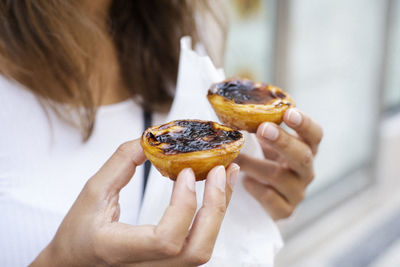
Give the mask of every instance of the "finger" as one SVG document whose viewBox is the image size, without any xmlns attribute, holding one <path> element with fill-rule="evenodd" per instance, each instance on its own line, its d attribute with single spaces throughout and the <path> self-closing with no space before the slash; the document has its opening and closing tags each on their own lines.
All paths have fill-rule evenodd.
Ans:
<svg viewBox="0 0 400 267">
<path fill-rule="evenodd" d="M 250 178 L 246 178 L 243 180 L 243 184 L 246 190 L 256 199 L 257 199 L 264 209 L 269 213 L 271 217 L 275 220 L 281 219 L 290 216 L 294 209 L 292 205 L 291 205 L 276 191 L 270 186 L 262 184 Z"/>
<path fill-rule="evenodd" d="M 300 140 L 289 134 L 275 124 L 273 123 L 267 122 L 260 125 L 257 132 L 258 137 L 263 141 L 260 142 L 265 142 L 269 144 L 273 147 L 285 158 L 289 168 L 296 172 L 300 177 L 308 182 L 310 180 L 314 177 L 313 168 L 313 155 L 311 150 L 309 146 Z"/>
<path fill-rule="evenodd" d="M 290 127 L 295 130 L 302 139 L 310 146 L 312 151 L 314 155 L 317 153 L 319 144 L 321 142 L 323 135 L 323 131 L 320 125 L 308 116 L 304 114 L 295 108 L 291 108 L 286 111 L 284 115 L 284 122 Z"/>
<path fill-rule="evenodd" d="M 196 224 L 198 225 L 198 220 L 197 216 L 196 218 L 197 223 L 194 223 L 189 237 L 187 242 L 181 254 L 177 257 L 162 260 L 143 263 L 143 266 L 150 266 L 154 267 L 161 266 L 197 266 L 206 263 L 211 255 L 212 249 L 215 243 L 208 243 L 209 249 L 205 252 L 204 250 L 200 251 L 197 247 L 189 248 L 188 247 L 201 243 L 200 241 L 194 242 L 197 237 L 192 237 L 196 234 L 206 234 L 208 230 L 206 228 L 195 230 Z M 230 164 L 226 171 L 226 183 L 225 187 L 226 193 L 226 198 L 227 203 L 230 201 L 231 193 L 237 181 L 240 169 L 238 165 L 233 163 L 234 164 Z M 215 190 L 210 183 L 208 179 L 205 190 Z M 203 242 L 208 242 L 206 237 Z M 210 172 L 209 176 L 210 175 L 215 175 L 215 171 L 214 174 Z M 219 227 L 217 224 L 215 227 Z M 222 201 L 222 197 L 220 200 Z"/>
<path fill-rule="evenodd" d="M 259 142 L 263 152 L 265 158 L 268 159 L 276 161 L 280 160 L 279 159 L 279 154 L 272 146 L 265 142 L 261 142 L 263 141 L 261 139 Z M 258 137 L 257 139 L 259 139 Z"/>
<path fill-rule="evenodd" d="M 278 172 L 281 167 L 280 167 L 279 163 L 276 162 L 271 160 L 261 159 L 254 158 L 245 154 L 241 154 L 236 158 L 235 162 L 240 166 L 241 170 L 248 174 L 249 176 L 256 177 L 267 177 L 274 176 Z"/>
<path fill-rule="evenodd" d="M 227 204 L 226 199 L 230 200 L 231 190 L 227 190 L 227 182 L 230 178 L 227 179 L 225 170 L 223 166 L 217 166 L 210 171 L 207 177 L 203 200 L 203 205 L 197 214 L 193 223 L 192 227 L 182 254 L 184 261 L 197 266 L 206 263 L 211 256 L 218 233 L 224 216 L 226 211 Z"/>
<path fill-rule="evenodd" d="M 231 163 L 226 170 L 226 178 L 227 176 L 226 185 L 226 192 L 227 190 L 226 197 L 226 203 L 229 203 L 231 198 L 232 192 L 233 191 L 238 179 L 240 171 L 240 169 L 239 165 L 235 163 Z"/>
<path fill-rule="evenodd" d="M 260 183 L 264 185 L 269 185 L 279 192 L 289 203 L 293 205 L 297 205 L 300 201 L 304 199 L 304 193 L 305 185 L 303 181 L 299 179 L 294 173 L 287 169 L 280 167 L 278 163 L 266 160 L 262 160 L 254 158 L 247 156 L 247 159 L 242 161 L 244 162 L 240 164 L 242 170 L 249 176 L 253 179 Z"/>
<path fill-rule="evenodd" d="M 136 139 L 122 144 L 93 177 L 89 179 L 88 184 L 92 191 L 96 191 L 99 193 L 114 194 L 118 194 L 121 189 L 128 183 L 134 174 L 137 166 L 142 164 L 145 160 L 145 156 L 141 147 L 139 139 Z"/>
<path fill-rule="evenodd" d="M 99 242 L 104 242 L 107 244 L 105 254 L 113 257 L 112 262 L 125 263 L 168 258 L 178 255 L 182 249 L 196 210 L 195 178 L 192 169 L 184 169 L 179 174 L 172 194 L 171 201 L 162 218 L 157 226 L 132 226 L 121 223 L 116 223 L 108 225 Z"/>
<path fill-rule="evenodd" d="M 160 222 L 155 229 L 155 233 L 158 238 L 166 241 L 169 246 L 174 248 L 176 254 L 180 252 L 183 246 L 185 240 L 189 232 L 189 229 L 195 215 L 197 204 L 195 190 L 195 176 L 192 170 L 189 168 L 182 170 L 178 177 L 172 196 L 170 205 L 166 210 Z"/>
</svg>

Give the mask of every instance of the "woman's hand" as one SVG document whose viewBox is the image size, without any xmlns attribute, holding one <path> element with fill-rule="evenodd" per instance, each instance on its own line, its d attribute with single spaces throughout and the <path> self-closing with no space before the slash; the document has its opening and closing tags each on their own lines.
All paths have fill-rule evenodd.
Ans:
<svg viewBox="0 0 400 267">
<path fill-rule="evenodd" d="M 236 164 L 232 164 L 226 171 L 222 166 L 218 166 L 211 170 L 207 178 L 204 194 L 203 207 L 196 213 L 195 177 L 191 169 L 185 169 L 180 173 L 174 186 L 170 203 L 158 225 L 133 226 L 118 222 L 120 211 L 118 201 L 120 190 L 129 182 L 135 171 L 135 167 L 145 162 L 145 157 L 137 139 L 123 144 L 94 176 L 90 178 L 63 221 L 51 243 L 42 252 L 32 264 L 32 266 L 91 266 L 95 265 L 152 266 L 196 266 L 207 262 L 210 257 L 232 192 L 232 188 L 240 170 Z"/>
<path fill-rule="evenodd" d="M 269 213 L 274 220 L 285 218 L 291 215 L 295 208 L 304 198 L 306 187 L 314 178 L 313 160 L 323 135 L 322 128 L 313 120 L 296 109 L 291 107 L 284 115 L 284 122 L 298 134 L 292 135 L 286 132 L 275 124 L 271 123 L 264 123 L 259 126 L 257 132 L 257 137 L 261 145 L 265 156 L 264 160 L 257 159 L 246 155 L 240 155 L 236 161 L 247 175 L 244 181 L 244 185 L 247 190 Z"/>
</svg>

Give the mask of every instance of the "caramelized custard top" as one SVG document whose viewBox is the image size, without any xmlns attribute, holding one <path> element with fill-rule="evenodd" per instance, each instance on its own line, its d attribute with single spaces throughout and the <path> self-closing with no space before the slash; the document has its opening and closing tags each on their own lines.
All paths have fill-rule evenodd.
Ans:
<svg viewBox="0 0 400 267">
<path fill-rule="evenodd" d="M 287 97 L 283 92 L 278 89 L 273 91 L 269 89 L 267 84 L 263 83 L 255 83 L 249 80 L 244 80 L 236 79 L 234 80 L 229 80 L 215 84 L 208 90 L 208 95 L 216 94 L 224 97 L 228 99 L 233 101 L 238 104 L 268 104 L 272 102 L 277 99 L 283 99 Z"/>
<path fill-rule="evenodd" d="M 216 127 L 216 123 L 210 121 L 188 120 L 178 120 L 158 127 L 147 132 L 146 137 L 150 145 L 155 146 L 160 146 L 161 150 L 166 154 L 174 154 L 208 150 L 220 147 L 222 144 L 226 144 L 241 139 L 242 135 L 239 131 L 233 130 L 226 130 Z"/>
</svg>

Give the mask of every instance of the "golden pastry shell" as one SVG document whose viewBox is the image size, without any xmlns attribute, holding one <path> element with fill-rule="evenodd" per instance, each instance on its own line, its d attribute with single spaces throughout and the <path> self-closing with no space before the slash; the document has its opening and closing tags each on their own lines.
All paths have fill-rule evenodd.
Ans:
<svg viewBox="0 0 400 267">
<path fill-rule="evenodd" d="M 164 124 L 150 127 L 143 132 L 141 139 L 141 145 L 146 156 L 160 173 L 165 176 L 175 181 L 180 171 L 186 168 L 192 168 L 197 181 L 204 180 L 211 169 L 218 165 L 223 165 L 225 168 L 237 157 L 244 142 L 244 138 L 242 133 L 240 139 L 224 144 L 220 144 L 218 147 L 206 150 L 202 150 L 189 152 L 183 152 L 175 154 L 168 154 L 163 151 L 160 146 L 151 145 L 148 139 L 147 133 L 151 132 L 154 135 L 163 131 L 163 132 L 176 125 L 177 120 Z M 227 131 L 236 131 L 233 129 L 212 121 L 213 127 Z M 208 121 L 194 120 L 185 120 L 183 121 L 206 122 Z M 164 128 L 161 131 L 160 128 Z"/>
<path fill-rule="evenodd" d="M 276 86 L 260 83 L 253 83 L 255 87 L 263 87 L 267 90 L 270 90 L 275 93 L 283 93 L 286 98 L 276 98 L 265 104 L 259 104 L 249 103 L 239 104 L 225 97 L 212 92 L 212 90 L 219 83 L 215 83 L 210 88 L 207 97 L 209 101 L 216 113 L 220 121 L 224 124 L 236 129 L 244 130 L 255 133 L 259 125 L 264 122 L 271 122 L 279 124 L 283 121 L 283 116 L 287 109 L 291 107 L 295 107 L 295 102 L 291 97 L 291 96 Z M 233 78 L 220 82 L 223 83 L 228 82 L 233 80 L 248 81 L 250 80 L 238 78 Z"/>
</svg>

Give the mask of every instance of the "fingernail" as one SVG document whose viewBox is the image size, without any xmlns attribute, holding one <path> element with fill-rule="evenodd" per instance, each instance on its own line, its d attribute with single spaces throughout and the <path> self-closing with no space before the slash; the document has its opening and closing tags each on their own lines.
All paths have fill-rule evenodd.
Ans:
<svg viewBox="0 0 400 267">
<path fill-rule="evenodd" d="M 193 172 L 191 168 L 187 168 L 182 171 L 182 176 L 183 174 L 186 180 L 186 184 L 189 190 L 195 192 L 195 177 Z"/>
<path fill-rule="evenodd" d="M 261 133 L 263 137 L 270 140 L 270 141 L 274 141 L 278 138 L 279 132 L 275 124 L 271 123 L 264 123 L 262 127 L 262 131 Z"/>
<path fill-rule="evenodd" d="M 216 179 L 216 186 L 223 192 L 225 192 L 226 181 L 226 177 L 225 168 L 222 166 L 218 166 L 215 171 Z"/>
<path fill-rule="evenodd" d="M 300 113 L 295 109 L 292 108 L 287 111 L 287 119 L 291 125 L 296 126 L 300 125 L 301 121 L 302 121 L 302 117 Z"/>
<path fill-rule="evenodd" d="M 231 190 L 233 190 L 237 181 L 240 171 L 240 167 L 237 164 L 233 164 L 232 167 L 231 175 L 230 176 L 229 180 L 229 184 L 231 188 Z"/>
</svg>

